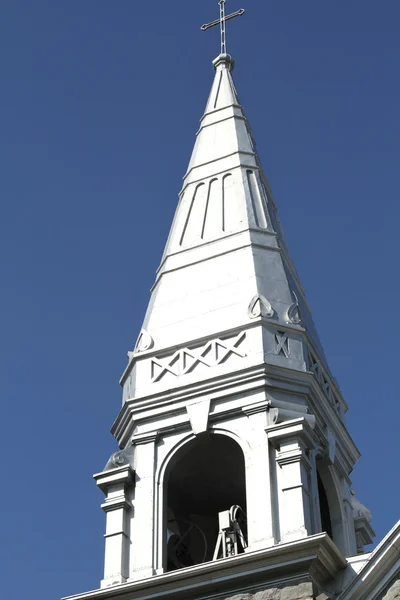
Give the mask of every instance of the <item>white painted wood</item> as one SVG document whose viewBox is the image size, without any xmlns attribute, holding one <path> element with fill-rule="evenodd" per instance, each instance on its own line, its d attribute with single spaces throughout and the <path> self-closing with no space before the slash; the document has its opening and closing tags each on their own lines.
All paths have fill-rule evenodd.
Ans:
<svg viewBox="0 0 400 600">
<path fill-rule="evenodd" d="M 233 60 L 223 55 L 214 62 L 215 78 L 184 180 L 179 202 L 139 336 L 122 377 L 123 405 L 112 430 L 122 451 L 117 456 L 135 470 L 135 481 L 113 481 L 112 468 L 95 477 L 106 495 L 107 516 L 105 573 L 102 586 L 141 581 L 166 571 L 168 476 L 176 458 L 193 442 L 205 436 L 224 436 L 237 443 L 244 456 L 249 555 L 286 544 L 303 543 L 321 530 L 317 472 L 321 478 L 329 500 L 334 541 L 346 556 L 356 552 L 355 524 L 365 537 L 369 531 L 364 518 L 354 516 L 349 475 L 360 455 L 343 421 L 347 406 L 328 367 L 299 278 L 284 240 L 272 195 L 255 148 L 255 142 L 232 81 Z"/>
</svg>

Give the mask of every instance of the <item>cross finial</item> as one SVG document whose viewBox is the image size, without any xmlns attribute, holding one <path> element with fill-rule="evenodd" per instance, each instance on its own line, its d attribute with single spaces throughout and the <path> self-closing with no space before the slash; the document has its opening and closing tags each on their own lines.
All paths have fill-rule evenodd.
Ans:
<svg viewBox="0 0 400 600">
<path fill-rule="evenodd" d="M 225 6 L 226 0 L 219 0 L 220 12 L 220 18 L 216 20 L 201 26 L 201 30 L 204 31 L 210 28 L 219 24 L 220 25 L 221 39 L 221 54 L 227 54 L 226 45 L 226 21 L 236 17 L 244 14 L 245 10 L 241 8 L 236 12 L 226 16 L 225 13 Z"/>
</svg>

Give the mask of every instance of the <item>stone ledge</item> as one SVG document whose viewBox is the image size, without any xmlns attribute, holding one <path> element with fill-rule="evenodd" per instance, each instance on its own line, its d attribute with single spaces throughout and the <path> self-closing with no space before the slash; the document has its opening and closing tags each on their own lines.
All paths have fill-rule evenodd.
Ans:
<svg viewBox="0 0 400 600">
<path fill-rule="evenodd" d="M 327 534 L 323 533 L 300 540 L 271 547 L 267 549 L 251 552 L 234 557 L 210 562 L 152 577 L 144 580 L 127 583 L 68 597 L 68 600 L 130 600 L 159 599 L 183 600 L 218 596 L 222 599 L 236 596 L 254 590 L 264 591 L 264 596 L 254 596 L 254 600 L 268 600 L 266 587 L 290 589 L 296 579 L 300 578 L 315 582 L 319 587 L 334 579 L 340 570 L 347 566 L 347 562 Z M 289 600 L 283 594 L 280 600 Z"/>
<path fill-rule="evenodd" d="M 242 593 L 223 599 L 226 600 L 313 600 L 314 596 L 313 591 L 313 586 L 312 582 L 309 581 L 296 584 L 289 584 L 278 587 L 269 587 L 268 589 L 247 593 Z"/>
</svg>

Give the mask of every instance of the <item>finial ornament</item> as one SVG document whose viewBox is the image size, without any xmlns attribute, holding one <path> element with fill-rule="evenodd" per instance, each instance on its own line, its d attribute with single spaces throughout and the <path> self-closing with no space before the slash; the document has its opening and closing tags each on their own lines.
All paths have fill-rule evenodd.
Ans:
<svg viewBox="0 0 400 600">
<path fill-rule="evenodd" d="M 229 15 L 225 15 L 225 6 L 226 0 L 219 0 L 220 12 L 220 18 L 216 20 L 201 26 L 201 30 L 204 31 L 210 28 L 219 24 L 220 25 L 221 39 L 221 55 L 227 55 L 226 38 L 226 21 L 227 21 L 238 16 L 242 16 L 246 11 L 242 8 L 235 12 Z"/>
</svg>

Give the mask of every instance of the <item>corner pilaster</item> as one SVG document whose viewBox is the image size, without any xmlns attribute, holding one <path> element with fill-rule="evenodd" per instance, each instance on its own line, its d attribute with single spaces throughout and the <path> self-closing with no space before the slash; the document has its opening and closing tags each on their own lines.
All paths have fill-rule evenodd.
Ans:
<svg viewBox="0 0 400 600">
<path fill-rule="evenodd" d="M 274 534 L 274 526 L 275 520 L 273 512 L 271 486 L 270 459 L 270 449 L 267 436 L 265 434 L 265 428 L 267 420 L 267 402 L 264 401 L 252 406 L 242 408 L 248 419 L 251 430 L 251 452 L 246 465 L 247 511 L 248 541 L 249 551 L 260 550 L 274 545 L 277 541 Z"/>
<path fill-rule="evenodd" d="M 288 542 L 304 538 L 312 534 L 312 495 L 311 476 L 312 464 L 310 460 L 310 454 L 315 445 L 313 433 L 305 418 L 301 418 L 269 426 L 265 429 L 270 442 L 275 448 L 276 452 L 275 456 L 278 488 L 278 504 L 281 541 Z"/>
<path fill-rule="evenodd" d="M 131 524 L 131 537 L 134 541 L 131 554 L 130 579 L 134 581 L 155 575 L 155 549 L 156 545 L 154 540 L 155 514 L 154 508 L 155 486 L 156 443 L 159 435 L 155 432 L 133 437 L 132 442 L 135 447 L 135 463 L 137 474 L 137 483 L 135 488 L 133 501 L 134 509 L 134 517 Z"/>
<path fill-rule="evenodd" d="M 101 506 L 106 515 L 105 552 L 104 577 L 100 584 L 102 588 L 126 582 L 129 575 L 129 514 L 132 510 L 132 506 L 129 500 L 129 491 L 134 489 L 135 475 L 129 464 L 122 467 L 108 470 L 93 476 L 97 484 L 106 496 L 105 502 Z"/>
</svg>

